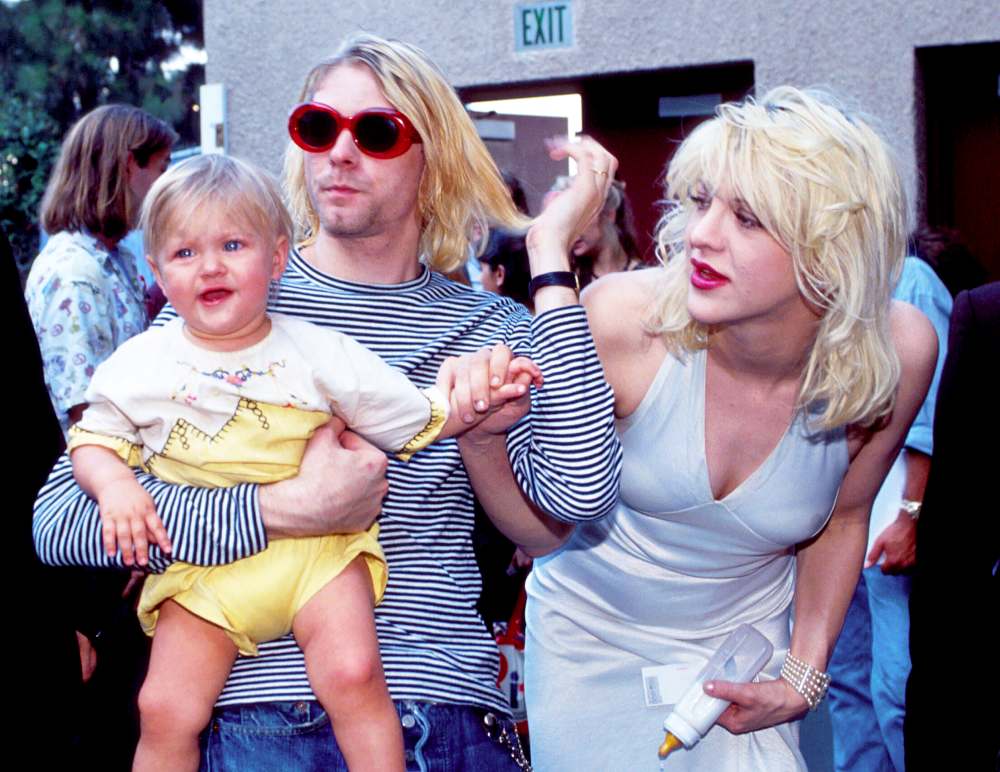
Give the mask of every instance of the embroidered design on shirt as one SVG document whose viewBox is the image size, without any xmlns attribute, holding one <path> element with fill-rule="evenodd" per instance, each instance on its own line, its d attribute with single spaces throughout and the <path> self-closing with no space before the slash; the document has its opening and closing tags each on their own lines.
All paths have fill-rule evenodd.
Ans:
<svg viewBox="0 0 1000 772">
<path fill-rule="evenodd" d="M 241 389 L 251 378 L 266 376 L 275 377 L 277 368 L 284 368 L 286 364 L 285 359 L 271 363 L 265 370 L 254 370 L 246 366 L 234 371 L 230 371 L 223 368 L 217 368 L 212 371 L 203 371 L 187 363 L 180 362 L 200 374 L 212 378 L 224 381 Z"/>
</svg>

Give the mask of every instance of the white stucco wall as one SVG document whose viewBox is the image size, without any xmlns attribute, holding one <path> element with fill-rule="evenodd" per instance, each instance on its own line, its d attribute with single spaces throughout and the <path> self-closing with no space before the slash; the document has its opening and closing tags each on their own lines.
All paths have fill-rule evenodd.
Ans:
<svg viewBox="0 0 1000 772">
<path fill-rule="evenodd" d="M 1000 14 L 992 0 L 757 0 L 686 0 L 574 0 L 575 48 L 526 53 L 514 52 L 513 0 L 389 0 L 322 3 L 317 0 L 204 0 L 208 82 L 224 82 L 229 98 L 230 151 L 278 171 L 285 139 L 284 120 L 312 63 L 333 50 L 344 35 L 358 28 L 411 41 L 426 50 L 456 86 L 496 84 L 744 60 L 754 61 L 757 94 L 782 83 L 828 86 L 880 119 L 899 155 L 911 194 L 915 188 L 915 47 L 1000 40 Z"/>
</svg>

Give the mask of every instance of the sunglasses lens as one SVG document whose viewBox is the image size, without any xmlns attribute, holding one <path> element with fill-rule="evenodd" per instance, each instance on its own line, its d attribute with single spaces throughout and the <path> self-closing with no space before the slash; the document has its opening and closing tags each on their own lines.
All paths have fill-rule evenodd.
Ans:
<svg viewBox="0 0 1000 772">
<path fill-rule="evenodd" d="M 391 153 L 401 139 L 400 127 L 389 116 L 369 113 L 359 116 L 354 127 L 355 136 L 358 142 L 365 150 L 376 153 Z"/>
<path fill-rule="evenodd" d="M 313 109 L 305 111 L 298 116 L 297 127 L 299 138 L 307 145 L 314 148 L 326 148 L 332 145 L 339 128 L 336 118 L 328 112 Z"/>
<path fill-rule="evenodd" d="M 308 152 L 325 152 L 334 146 L 342 129 L 349 132 L 358 148 L 364 153 L 377 158 L 394 158 L 406 152 L 414 142 L 420 141 L 404 116 L 396 111 L 382 108 L 363 110 L 354 116 L 342 116 L 334 109 L 321 104 L 304 103 L 294 109 L 289 119 L 289 132 L 292 139 L 299 147 Z"/>
</svg>

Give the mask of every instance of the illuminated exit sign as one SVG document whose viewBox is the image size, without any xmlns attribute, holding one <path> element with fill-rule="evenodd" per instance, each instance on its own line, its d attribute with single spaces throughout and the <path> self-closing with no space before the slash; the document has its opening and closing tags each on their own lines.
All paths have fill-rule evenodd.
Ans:
<svg viewBox="0 0 1000 772">
<path fill-rule="evenodd" d="M 572 3 L 568 0 L 557 2 L 520 3 L 514 6 L 515 50 L 522 51 L 573 47 L 573 35 Z"/>
</svg>

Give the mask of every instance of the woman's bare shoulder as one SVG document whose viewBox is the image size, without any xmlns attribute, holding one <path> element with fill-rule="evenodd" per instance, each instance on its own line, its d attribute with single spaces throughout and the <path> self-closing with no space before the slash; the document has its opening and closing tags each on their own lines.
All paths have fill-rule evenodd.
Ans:
<svg viewBox="0 0 1000 772">
<path fill-rule="evenodd" d="M 655 299 L 662 272 L 659 267 L 642 270 L 615 273 L 604 276 L 587 287 L 581 295 L 581 301 L 586 310 L 595 339 L 622 344 L 638 345 L 647 337 L 644 322 Z"/>
<path fill-rule="evenodd" d="M 660 277 L 659 268 L 607 275 L 589 286 L 582 297 L 599 357 L 604 367 L 605 375 L 615 392 L 616 416 L 623 417 L 631 414 L 640 402 L 660 365 L 666 350 L 660 336 L 650 332 L 644 322 L 655 299 Z"/>
</svg>

